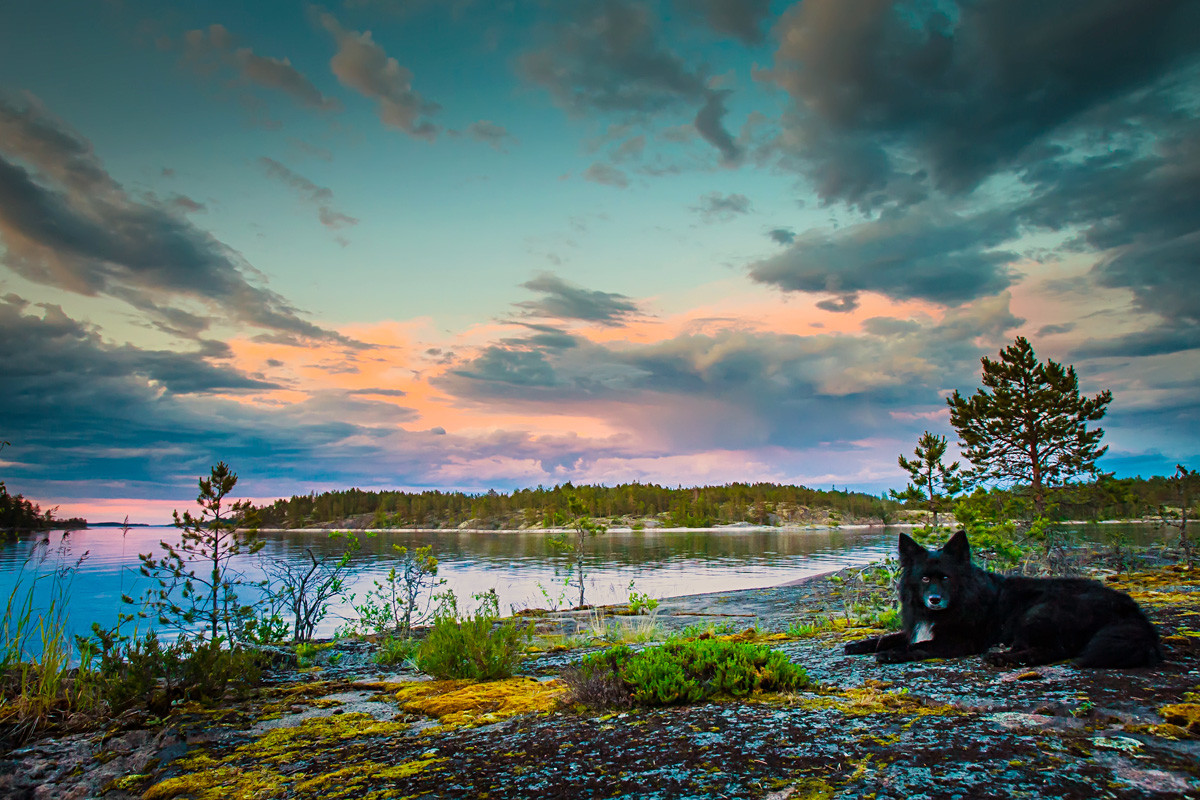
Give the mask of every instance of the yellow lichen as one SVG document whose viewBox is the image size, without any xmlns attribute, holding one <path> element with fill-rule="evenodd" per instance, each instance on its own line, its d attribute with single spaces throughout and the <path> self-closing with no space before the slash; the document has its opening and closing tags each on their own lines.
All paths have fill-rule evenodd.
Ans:
<svg viewBox="0 0 1200 800">
<path fill-rule="evenodd" d="M 256 760 L 269 763 L 290 761 L 295 751 L 304 749 L 316 743 L 354 739 L 370 736 L 388 735 L 405 730 L 408 726 L 404 723 L 378 721 L 366 713 L 349 713 L 324 717 L 311 717 L 294 726 L 271 729 L 258 740 L 237 748 L 227 761 L 246 755 L 253 756 Z"/>
<path fill-rule="evenodd" d="M 558 707 L 561 697 L 566 691 L 566 685 L 556 680 L 542 682 L 527 678 L 512 678 L 505 680 L 479 683 L 457 680 L 415 682 L 405 686 L 395 693 L 396 699 L 402 709 L 435 717 L 444 725 L 467 726 L 493 723 L 520 713 L 547 712 Z"/>
<path fill-rule="evenodd" d="M 863 716 L 887 713 L 914 717 L 963 713 L 951 706 L 929 703 L 915 698 L 904 691 L 885 691 L 885 685 L 869 682 L 860 687 L 810 695 L 799 695 L 792 699 L 798 704 L 813 707 L 835 709 L 848 716 Z"/>
<path fill-rule="evenodd" d="M 192 800 L 260 800 L 282 796 L 281 776 L 276 772 L 265 769 L 244 769 L 226 766 L 217 766 L 212 768 L 182 775 L 162 781 L 148 789 L 142 796 L 143 800 L 170 800 L 174 798 L 188 798 Z"/>
<path fill-rule="evenodd" d="M 396 733 L 409 727 L 403 723 L 377 721 L 368 714 L 352 713 L 323 717 L 307 718 L 295 726 L 272 729 L 257 740 L 241 746 L 220 760 L 203 753 L 181 759 L 175 764 L 184 774 L 160 782 L 149 789 L 144 796 L 145 800 L 168 800 L 179 796 L 196 800 L 257 800 L 282 796 L 291 784 L 309 777 L 303 773 L 283 775 L 274 769 L 275 765 L 290 764 L 314 750 L 324 750 L 331 743 Z M 238 766 L 250 762 L 254 767 Z"/>
<path fill-rule="evenodd" d="M 1168 723 L 1185 729 L 1190 733 L 1194 735 L 1200 734 L 1200 703 L 1181 703 L 1164 706 L 1158 710 L 1159 715 Z"/>
<path fill-rule="evenodd" d="M 364 790 L 369 784 L 383 780 L 395 781 L 410 777 L 422 771 L 433 764 L 445 761 L 445 758 L 425 758 L 402 763 L 391 767 L 372 761 L 367 761 L 299 782 L 291 787 L 298 797 L 310 796 L 331 800 L 340 798 L 372 796 L 376 794 L 387 796 L 387 790 L 380 790 L 364 796 Z"/>
</svg>

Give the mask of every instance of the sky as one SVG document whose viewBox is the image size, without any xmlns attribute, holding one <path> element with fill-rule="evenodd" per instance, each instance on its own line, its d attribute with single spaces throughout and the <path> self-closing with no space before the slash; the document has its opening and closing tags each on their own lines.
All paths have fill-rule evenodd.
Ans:
<svg viewBox="0 0 1200 800">
<path fill-rule="evenodd" d="M 154 522 L 194 503 L 196 479 L 222 460 L 241 476 L 236 494 L 258 500 L 337 488 L 507 490 L 541 484 L 651 482 L 673 485 L 769 481 L 880 492 L 906 483 L 897 462 L 925 429 L 954 438 L 944 398 L 979 387 L 981 359 L 1026 335 L 1040 357 L 1075 365 L 1084 394 L 1112 389 L 1101 468 L 1121 476 L 1163 474 L 1200 459 L 1200 4 L 1186 0 L 800 0 L 611 0 L 347 0 L 319 3 L 44 2 L 0 7 L 0 441 L 0 476 L 10 488 L 68 516 Z"/>
</svg>

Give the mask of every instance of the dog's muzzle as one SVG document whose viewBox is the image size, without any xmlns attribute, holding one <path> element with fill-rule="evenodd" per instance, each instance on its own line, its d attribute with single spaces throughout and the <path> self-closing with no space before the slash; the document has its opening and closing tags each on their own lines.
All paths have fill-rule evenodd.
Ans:
<svg viewBox="0 0 1200 800">
<path fill-rule="evenodd" d="M 936 593 L 931 593 L 924 596 L 923 600 L 926 607 L 931 610 L 944 610 L 947 606 L 947 600 L 943 595 Z"/>
</svg>

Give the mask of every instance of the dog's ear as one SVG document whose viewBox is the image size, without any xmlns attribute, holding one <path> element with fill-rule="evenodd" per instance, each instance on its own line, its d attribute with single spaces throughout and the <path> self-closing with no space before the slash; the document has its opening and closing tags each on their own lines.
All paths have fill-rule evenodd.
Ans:
<svg viewBox="0 0 1200 800">
<path fill-rule="evenodd" d="M 954 534 L 942 548 L 943 555 L 949 558 L 960 562 L 969 563 L 971 559 L 970 545 L 964 529 L 960 528 Z"/>
<path fill-rule="evenodd" d="M 901 566 L 905 567 L 925 558 L 928 554 L 927 550 L 906 534 L 900 532 L 899 537 L 899 550 Z"/>
</svg>

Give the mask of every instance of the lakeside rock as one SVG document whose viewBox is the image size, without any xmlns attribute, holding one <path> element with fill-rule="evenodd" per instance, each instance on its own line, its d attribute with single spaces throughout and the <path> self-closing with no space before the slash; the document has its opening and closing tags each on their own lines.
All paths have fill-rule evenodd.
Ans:
<svg viewBox="0 0 1200 800">
<path fill-rule="evenodd" d="M 423 680 L 415 673 L 380 672 L 370 661 L 372 645 L 358 641 L 336 642 L 319 670 L 282 669 L 253 700 L 216 709 L 181 707 L 162 723 L 131 713 L 104 732 L 44 740 L 3 756 L 0 794 L 12 798 L 455 797 L 746 797 L 1171 797 L 1200 795 L 1200 570 L 1162 567 L 1108 581 L 1138 598 L 1162 633 L 1167 663 L 1150 670 L 1079 670 L 1060 665 L 997 671 L 976 658 L 879 666 L 869 657 L 842 655 L 842 641 L 873 632 L 844 623 L 846 594 L 872 591 L 844 570 L 840 582 L 823 577 L 792 586 L 664 599 L 654 620 L 666 630 L 713 625 L 730 637 L 762 641 L 806 668 L 818 689 L 662 709 L 597 712 L 563 705 L 558 672 L 583 652 L 549 647 L 524 661 L 519 679 L 488 684 Z M 535 618 L 546 636 L 587 629 L 595 612 L 557 612 Z M 830 620 L 803 638 L 782 633 L 800 620 Z"/>
</svg>

